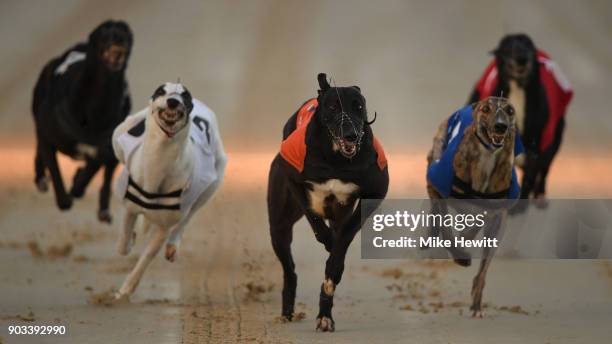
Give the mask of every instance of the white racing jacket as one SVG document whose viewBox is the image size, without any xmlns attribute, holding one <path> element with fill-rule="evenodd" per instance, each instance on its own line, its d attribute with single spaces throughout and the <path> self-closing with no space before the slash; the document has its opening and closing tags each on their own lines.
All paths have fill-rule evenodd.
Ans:
<svg viewBox="0 0 612 344">
<path fill-rule="evenodd" d="M 217 170 L 217 159 L 223 150 L 214 113 L 205 104 L 193 98 L 193 108 L 190 114 L 191 123 L 189 135 L 193 145 L 193 169 L 190 179 L 183 190 L 177 190 L 169 194 L 161 195 L 149 194 L 141 189 L 131 179 L 129 175 L 130 165 L 134 152 L 141 146 L 144 140 L 145 119 L 149 112 L 148 108 L 136 114 L 130 116 L 118 127 L 113 136 L 113 146 L 118 159 L 125 164 L 116 183 L 116 194 L 125 202 L 131 201 L 146 209 L 169 209 L 180 210 L 182 214 L 180 222 L 185 224 L 193 210 L 197 209 L 205 199 L 201 199 L 206 190 L 214 183 L 223 177 Z"/>
</svg>

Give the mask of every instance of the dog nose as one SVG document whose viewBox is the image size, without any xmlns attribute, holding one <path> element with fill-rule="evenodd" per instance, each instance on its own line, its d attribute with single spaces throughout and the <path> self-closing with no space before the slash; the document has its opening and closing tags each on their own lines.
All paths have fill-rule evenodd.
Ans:
<svg viewBox="0 0 612 344">
<path fill-rule="evenodd" d="M 172 98 L 168 98 L 170 99 L 167 99 L 167 104 L 170 109 L 173 109 L 177 107 L 180 103 L 177 99 Z"/>
<path fill-rule="evenodd" d="M 508 127 L 508 125 L 504 123 L 496 123 L 494 126 L 495 132 L 499 134 L 501 134 L 505 133 Z"/>
<path fill-rule="evenodd" d="M 344 139 L 352 143 L 356 141 L 357 141 L 358 137 L 357 133 L 353 131 L 349 132 L 344 135 Z"/>
</svg>

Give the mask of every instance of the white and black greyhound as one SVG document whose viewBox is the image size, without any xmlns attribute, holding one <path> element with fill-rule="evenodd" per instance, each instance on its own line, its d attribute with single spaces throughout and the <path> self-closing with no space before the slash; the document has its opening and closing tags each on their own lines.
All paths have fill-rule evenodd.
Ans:
<svg viewBox="0 0 612 344">
<path fill-rule="evenodd" d="M 140 112 L 130 116 L 115 129 L 113 136 L 113 148 L 117 157 L 125 166 L 117 182 L 117 194 L 123 201 L 125 212 L 119 233 L 118 252 L 123 255 L 129 254 L 135 240 L 134 226 L 138 216 L 143 214 L 144 228 L 152 228 L 151 238 L 136 264 L 115 296 L 118 299 L 127 299 L 137 286 L 146 268 L 158 252 L 162 245 L 166 242 L 165 257 L 171 262 L 175 260 L 183 231 L 192 215 L 211 198 L 222 182 L 227 161 L 214 113 L 204 104 L 191 96 L 188 90 L 181 84 L 165 83 L 156 89 L 148 106 Z"/>
</svg>

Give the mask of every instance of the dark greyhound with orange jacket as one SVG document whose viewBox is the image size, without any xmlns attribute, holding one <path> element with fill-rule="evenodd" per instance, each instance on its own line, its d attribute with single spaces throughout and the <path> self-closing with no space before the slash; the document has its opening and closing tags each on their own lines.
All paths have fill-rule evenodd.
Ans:
<svg viewBox="0 0 612 344">
<path fill-rule="evenodd" d="M 344 87 L 330 87 L 325 74 L 318 74 L 319 87 L 318 97 L 307 101 L 289 120 L 284 128 L 280 153 L 273 160 L 269 176 L 268 195 L 268 208 L 271 238 L 274 250 L 283 267 L 284 275 L 282 317 L 292 321 L 296 293 L 297 277 L 291 251 L 293 226 L 303 215 L 308 220 L 318 241 L 324 245 L 329 254 L 326 264 L 324 281 L 321 286 L 319 309 L 316 324 L 317 331 L 334 331 L 335 325 L 331 312 L 334 292 L 343 275 L 345 257 L 349 246 L 362 224 L 362 217 L 370 214 L 375 208 L 362 209 L 361 199 L 375 199 L 382 201 L 386 195 L 389 181 L 387 163 L 382 147 L 373 134 L 367 118 L 365 99 L 358 86 Z"/>
</svg>

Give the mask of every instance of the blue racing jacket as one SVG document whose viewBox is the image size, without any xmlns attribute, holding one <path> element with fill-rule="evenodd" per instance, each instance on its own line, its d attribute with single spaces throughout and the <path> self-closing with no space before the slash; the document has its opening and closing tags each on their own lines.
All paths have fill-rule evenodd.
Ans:
<svg viewBox="0 0 612 344">
<path fill-rule="evenodd" d="M 440 159 L 432 162 L 427 171 L 427 178 L 429 182 L 438 192 L 444 198 L 459 196 L 452 193 L 452 185 L 454 184 L 461 189 L 471 188 L 467 184 L 455 176 L 453 162 L 458 147 L 464 135 L 464 131 L 473 121 L 472 113 L 473 109 L 470 104 L 454 113 L 448 120 L 446 141 L 442 155 Z M 504 198 L 515 199 L 519 197 L 520 189 L 515 169 L 513 165 L 512 174 L 512 178 L 510 187 L 505 195 L 493 194 L 481 194 L 476 192 L 472 192 L 472 196 L 478 198 Z M 514 152 L 515 156 L 524 152 L 524 148 L 520 139 L 519 135 L 515 135 Z"/>
</svg>

